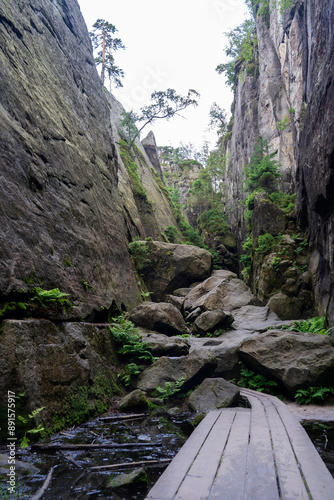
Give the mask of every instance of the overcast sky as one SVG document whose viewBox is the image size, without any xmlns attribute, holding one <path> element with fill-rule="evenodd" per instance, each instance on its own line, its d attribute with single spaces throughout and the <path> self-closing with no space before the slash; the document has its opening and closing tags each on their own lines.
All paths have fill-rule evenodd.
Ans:
<svg viewBox="0 0 334 500">
<path fill-rule="evenodd" d="M 151 128 L 155 134 L 158 145 L 169 145 L 178 146 L 181 142 L 185 143 L 193 142 L 198 150 L 207 138 L 214 147 L 215 136 L 206 131 L 209 121 L 209 110 L 214 101 L 229 112 L 233 94 L 225 84 L 223 75 L 219 75 L 215 70 L 216 66 L 224 61 L 224 48 L 226 41 L 223 33 L 244 21 L 247 10 L 243 0 L 169 0 L 169 2 L 149 0 L 78 0 L 83 15 L 89 30 L 98 18 L 103 19 L 115 25 L 118 30 L 117 36 L 121 38 L 127 49 L 115 52 L 115 63 L 124 70 L 123 88 L 119 89 L 111 88 L 112 92 L 128 111 L 132 109 L 137 110 L 142 106 L 149 104 L 151 93 L 155 90 L 175 89 L 177 93 L 185 95 L 189 89 L 194 89 L 201 94 L 198 108 L 189 108 L 183 112 L 184 118 L 179 117 L 158 121 Z M 143 131 L 142 138 L 150 131 L 149 127 Z"/>
</svg>

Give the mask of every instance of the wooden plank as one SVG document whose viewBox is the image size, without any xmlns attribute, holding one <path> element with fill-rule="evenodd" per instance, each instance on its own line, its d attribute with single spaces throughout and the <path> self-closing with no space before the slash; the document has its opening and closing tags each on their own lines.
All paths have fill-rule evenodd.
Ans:
<svg viewBox="0 0 334 500">
<path fill-rule="evenodd" d="M 332 476 L 324 463 L 306 432 L 291 412 L 288 407 L 278 400 L 274 403 L 283 422 L 296 456 L 303 475 L 312 498 L 312 500 L 333 500 L 334 496 L 334 480 Z"/>
<path fill-rule="evenodd" d="M 181 449 L 153 487 L 148 494 L 145 500 L 171 500 L 175 495 L 179 487 L 187 473 L 192 463 L 199 451 L 201 447 L 220 415 L 220 410 L 212 411 L 207 415 L 193 432 Z"/>
<path fill-rule="evenodd" d="M 222 410 L 219 418 L 216 422 L 206 440 L 200 450 L 187 474 L 176 495 L 174 500 L 204 500 L 208 499 L 212 486 L 213 481 L 216 475 L 224 448 L 230 432 L 234 420 L 238 414 L 238 408 L 233 412 L 225 412 Z M 249 410 L 246 414 L 249 422 Z"/>
<path fill-rule="evenodd" d="M 251 406 L 251 417 L 250 440 L 248 454 L 247 472 L 245 494 L 245 500 L 278 500 L 279 496 L 276 473 L 275 469 L 274 458 L 268 424 L 264 408 L 260 399 L 255 396 L 247 396 Z"/>
<path fill-rule="evenodd" d="M 295 455 L 285 428 L 275 406 L 271 402 L 269 399 L 263 399 L 269 425 L 274 452 L 275 462 L 277 469 L 278 481 L 282 500 L 310 500 L 307 490 L 303 481 Z"/>
<path fill-rule="evenodd" d="M 237 500 L 244 500 L 246 480 L 247 464 L 250 424 L 250 410 L 246 413 L 242 412 L 237 413 L 232 426 L 230 435 L 227 442 L 217 474 L 214 481 L 210 496 L 210 500 L 222 500 L 223 498 Z"/>
</svg>

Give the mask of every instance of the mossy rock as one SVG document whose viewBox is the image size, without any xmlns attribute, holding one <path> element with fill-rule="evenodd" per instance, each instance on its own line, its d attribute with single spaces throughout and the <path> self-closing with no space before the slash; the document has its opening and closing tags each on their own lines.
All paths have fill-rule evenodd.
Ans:
<svg viewBox="0 0 334 500">
<path fill-rule="evenodd" d="M 147 485 L 148 481 L 146 472 L 144 468 L 138 468 L 127 474 L 123 474 L 111 477 L 107 482 L 106 487 L 114 489 L 126 488 L 130 487 L 134 485 Z"/>
</svg>

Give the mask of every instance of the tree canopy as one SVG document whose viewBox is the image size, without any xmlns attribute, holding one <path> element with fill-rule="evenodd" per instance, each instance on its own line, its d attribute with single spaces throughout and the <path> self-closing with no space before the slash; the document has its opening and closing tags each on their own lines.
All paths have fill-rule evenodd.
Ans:
<svg viewBox="0 0 334 500">
<path fill-rule="evenodd" d="M 117 30 L 114 25 L 102 19 L 98 19 L 93 25 L 93 29 L 90 34 L 94 50 L 98 50 L 97 55 L 95 58 L 95 62 L 97 66 L 101 66 L 101 74 L 100 76 L 103 86 L 105 81 L 106 71 L 110 81 L 113 80 L 117 88 L 123 86 L 121 80 L 124 76 L 124 72 L 120 67 L 116 66 L 113 53 L 120 49 L 125 49 L 125 46 L 120 38 L 114 38 L 113 36 Z"/>
<path fill-rule="evenodd" d="M 180 112 L 190 106 L 198 106 L 197 98 L 199 98 L 199 93 L 192 89 L 188 90 L 187 96 L 178 95 L 175 90 L 170 88 L 165 91 L 156 91 L 151 94 L 151 104 L 141 108 L 138 114 L 132 111 L 128 112 L 124 112 L 120 124 L 129 133 L 128 138 L 131 147 L 132 146 L 136 138 L 140 136 L 141 131 L 148 125 L 153 123 L 159 119 L 168 119 L 180 114 Z M 142 125 L 137 127 L 136 123 L 143 123 Z M 132 121 L 132 128 L 131 130 L 130 123 Z"/>
</svg>

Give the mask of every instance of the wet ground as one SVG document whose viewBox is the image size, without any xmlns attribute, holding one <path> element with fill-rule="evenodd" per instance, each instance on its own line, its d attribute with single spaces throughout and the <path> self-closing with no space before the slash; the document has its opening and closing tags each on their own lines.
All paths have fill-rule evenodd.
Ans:
<svg viewBox="0 0 334 500">
<path fill-rule="evenodd" d="M 192 431 L 192 427 L 189 423 L 190 414 L 176 412 L 176 416 L 153 415 L 130 421 L 105 422 L 97 418 L 79 427 L 70 429 L 56 435 L 51 439 L 51 443 L 92 443 L 97 444 L 116 443 L 120 444 L 149 443 L 148 445 L 140 448 L 72 450 L 60 451 L 52 453 L 33 452 L 29 449 L 17 451 L 17 459 L 34 464 L 39 469 L 39 473 L 33 476 L 20 478 L 16 496 L 8 496 L 5 489 L 0 490 L 0 498 L 29 500 L 41 488 L 49 471 L 53 466 L 53 475 L 49 486 L 43 496 L 43 500 L 91 499 L 122 500 L 142 500 L 163 471 L 167 465 L 145 466 L 149 482 L 140 486 L 124 488 L 116 491 L 105 486 L 110 477 L 130 472 L 133 468 L 125 468 L 114 471 L 92 471 L 91 467 L 123 463 L 173 458 Z M 306 429 L 322 458 L 334 477 L 334 433 L 333 422 L 325 421 L 323 422 L 308 422 Z M 0 447 L 0 453 L 5 453 L 5 447 Z"/>
<path fill-rule="evenodd" d="M 148 478 L 148 484 L 139 487 L 125 488 L 116 492 L 105 486 L 110 477 L 124 473 L 129 473 L 133 468 L 128 469 L 124 468 L 116 471 L 101 471 L 93 472 L 89 469 L 95 466 L 151 460 L 173 458 L 191 432 L 191 426 L 186 423 L 187 415 L 185 414 L 180 417 L 171 417 L 151 416 L 131 421 L 106 422 L 96 419 L 79 427 L 67 430 L 52 437 L 51 443 L 92 443 L 96 444 L 113 443 L 149 443 L 148 447 L 115 449 L 95 449 L 75 451 L 57 451 L 56 453 L 32 452 L 28 449 L 18 451 L 16 459 L 29 462 L 38 467 L 40 472 L 33 476 L 19 479 L 17 496 L 7 496 L 4 487 L 0 493 L 0 498 L 18 498 L 24 500 L 31 499 L 43 484 L 49 471 L 53 467 L 53 473 L 50 485 L 42 498 L 46 500 L 88 499 L 139 500 L 144 499 L 148 491 L 162 473 L 167 464 L 145 467 Z M 0 447 L 0 453 L 5 453 L 5 447 Z M 155 448 L 154 444 L 162 444 Z"/>
</svg>

